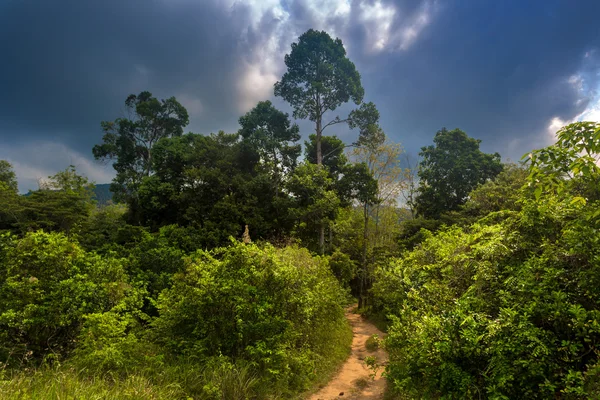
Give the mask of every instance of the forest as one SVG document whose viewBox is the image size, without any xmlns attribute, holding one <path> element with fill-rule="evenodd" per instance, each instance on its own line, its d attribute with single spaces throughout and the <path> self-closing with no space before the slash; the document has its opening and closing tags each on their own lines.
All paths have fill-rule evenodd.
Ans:
<svg viewBox="0 0 600 400">
<path fill-rule="evenodd" d="M 460 129 L 441 128 L 415 159 L 388 137 L 380 125 L 377 105 L 366 101 L 360 75 L 340 41 L 321 31 L 309 30 L 300 36 L 285 57 L 286 72 L 274 86 L 274 94 L 293 108 L 291 117 L 265 99 L 239 118 L 238 132 L 185 133 L 189 113 L 175 97 L 160 100 L 147 91 L 126 97 L 127 116 L 100 122 L 103 138 L 90 150 L 97 161 L 114 167 L 111 201 L 95 195 L 95 185 L 72 166 L 39 182 L 39 189 L 20 195 L 12 164 L 0 159 L 0 399 L 303 399 L 329 380 L 349 355 L 352 332 L 343 310 L 355 304 L 359 313 L 386 332 L 381 344 L 390 357 L 382 369 L 389 399 L 600 399 L 600 133 L 600 122 L 575 122 L 558 130 L 555 144 L 526 153 L 519 163 L 503 163 L 501 155 L 481 152 L 480 142 Z M 351 144 L 328 132 L 346 131 L 356 139 Z M 301 133 L 297 120 L 307 120 L 315 130 Z M 335 115 L 350 104 L 355 108 L 346 115 Z"/>
</svg>

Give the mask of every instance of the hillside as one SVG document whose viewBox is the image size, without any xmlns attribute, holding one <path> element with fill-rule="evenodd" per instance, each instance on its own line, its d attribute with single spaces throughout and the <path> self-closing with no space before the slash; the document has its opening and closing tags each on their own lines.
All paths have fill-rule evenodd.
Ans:
<svg viewBox="0 0 600 400">
<path fill-rule="evenodd" d="M 112 193 L 110 190 L 110 186 L 109 182 L 104 184 L 95 184 L 93 192 L 94 192 L 93 199 L 97 201 L 97 206 L 103 206 L 108 204 L 112 199 Z M 29 197 L 33 192 L 31 191 L 22 196 Z"/>
<path fill-rule="evenodd" d="M 110 190 L 110 183 L 105 183 L 103 184 L 96 184 L 94 188 L 94 198 L 97 202 L 97 206 L 102 206 L 108 204 L 112 199 L 112 193 Z"/>
</svg>

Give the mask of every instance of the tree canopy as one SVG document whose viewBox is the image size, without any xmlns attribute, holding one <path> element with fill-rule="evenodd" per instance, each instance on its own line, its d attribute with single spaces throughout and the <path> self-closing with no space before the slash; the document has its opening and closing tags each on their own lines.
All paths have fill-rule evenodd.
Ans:
<svg viewBox="0 0 600 400">
<path fill-rule="evenodd" d="M 300 144 L 295 143 L 300 140 L 299 127 L 295 124 L 291 124 L 288 114 L 282 112 L 276 109 L 270 101 L 262 101 L 246 114 L 238 119 L 241 127 L 239 133 L 245 144 L 258 153 L 261 161 L 280 175 L 285 171 L 293 170 L 301 151 Z"/>
<path fill-rule="evenodd" d="M 153 163 L 153 146 L 162 138 L 181 136 L 189 121 L 187 110 L 173 97 L 160 101 L 147 91 L 143 91 L 138 95 L 133 94 L 127 97 L 125 104 L 130 117 L 126 118 L 122 117 L 112 121 L 103 121 L 101 125 L 104 132 L 103 143 L 93 147 L 93 154 L 96 159 L 113 161 L 113 167 L 117 173 L 111 188 L 117 200 L 128 201 L 132 207 L 135 206 L 137 190 L 143 178 L 151 175 Z"/>
<path fill-rule="evenodd" d="M 499 154 L 485 154 L 479 148 L 481 141 L 470 137 L 460 129 L 448 130 L 444 128 L 437 132 L 434 138 L 434 145 L 423 147 L 419 154 L 422 158 L 418 175 L 420 180 L 418 194 L 415 200 L 417 213 L 425 218 L 438 217 L 442 212 L 456 210 L 467 200 L 469 193 L 479 185 L 498 175 L 503 170 Z"/>
<path fill-rule="evenodd" d="M 321 136 L 326 127 L 343 121 L 338 117 L 323 125 L 323 116 L 328 111 L 333 111 L 343 104 L 351 100 L 357 104 L 361 104 L 364 94 L 364 90 L 362 86 L 360 76 L 355 66 L 347 57 L 342 42 L 339 38 L 334 40 L 324 31 L 318 31 L 311 29 L 299 36 L 298 42 L 291 45 L 291 53 L 286 55 L 284 60 L 287 70 L 282 77 L 275 85 L 275 95 L 281 97 L 293 106 L 295 118 L 308 119 L 315 122 L 316 144 L 316 162 L 319 166 L 322 162 Z"/>
<path fill-rule="evenodd" d="M 0 184 L 4 184 L 5 188 L 14 192 L 18 192 L 18 184 L 15 173 L 12 166 L 8 161 L 4 160 L 0 160 Z"/>
</svg>

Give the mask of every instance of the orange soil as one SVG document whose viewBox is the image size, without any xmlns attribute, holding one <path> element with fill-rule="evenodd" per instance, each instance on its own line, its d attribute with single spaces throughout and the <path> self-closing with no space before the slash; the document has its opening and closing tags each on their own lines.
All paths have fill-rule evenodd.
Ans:
<svg viewBox="0 0 600 400">
<path fill-rule="evenodd" d="M 387 354 L 381 349 L 370 353 L 366 348 L 364 343 L 372 334 L 377 334 L 381 339 L 385 335 L 372 324 L 365 320 L 358 314 L 352 312 L 353 307 L 346 311 L 346 317 L 352 325 L 353 335 L 352 350 L 351 354 L 338 373 L 327 385 L 311 396 L 308 400 L 324 400 L 341 399 L 364 400 L 381 400 L 385 391 L 386 381 L 381 374 L 387 361 Z M 369 376 L 372 371 L 368 368 L 363 360 L 367 356 L 375 356 L 380 367 L 374 380 Z"/>
</svg>

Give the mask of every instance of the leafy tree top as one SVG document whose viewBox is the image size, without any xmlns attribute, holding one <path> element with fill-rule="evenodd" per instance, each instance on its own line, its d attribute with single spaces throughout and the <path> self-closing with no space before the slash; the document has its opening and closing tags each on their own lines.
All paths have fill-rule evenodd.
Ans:
<svg viewBox="0 0 600 400">
<path fill-rule="evenodd" d="M 89 181 L 87 177 L 78 174 L 75 166 L 71 165 L 64 170 L 58 172 L 54 175 L 49 177 L 47 181 L 42 182 L 40 186 L 40 190 L 49 190 L 62 191 L 71 194 L 79 194 L 92 198 L 94 183 Z"/>
<path fill-rule="evenodd" d="M 460 129 L 448 130 L 444 128 L 436 133 L 434 144 L 423 148 L 419 154 L 422 158 L 418 175 L 420 179 L 419 194 L 415 201 L 418 214 L 428 218 L 436 218 L 443 212 L 457 210 L 468 198 L 469 193 L 479 185 L 496 176 L 502 171 L 501 157 L 498 153 L 487 154 L 480 151 L 479 146 L 481 141 L 470 137 Z"/>
<path fill-rule="evenodd" d="M 131 118 L 118 118 L 114 121 L 103 121 L 101 125 L 104 132 L 103 143 L 95 146 L 93 152 L 95 158 L 101 160 L 114 160 L 113 166 L 117 173 L 111 189 L 116 195 L 117 200 L 123 200 L 131 197 L 144 176 L 149 176 L 152 172 L 152 147 L 162 138 L 182 135 L 183 129 L 189 122 L 187 110 L 173 97 L 160 101 L 147 91 L 143 91 L 138 95 L 131 95 L 124 101 Z"/>
<path fill-rule="evenodd" d="M 532 152 L 523 156 L 529 163 L 529 185 L 534 191 L 535 196 L 538 200 L 543 193 L 554 192 L 560 194 L 564 192 L 572 192 L 575 188 L 575 193 L 581 195 L 576 197 L 579 201 L 584 202 L 588 199 L 596 200 L 600 199 L 600 190 L 597 185 L 600 178 L 600 122 L 582 121 L 565 126 L 557 132 L 557 142 L 553 145 Z"/>
<path fill-rule="evenodd" d="M 300 145 L 295 143 L 300 140 L 299 127 L 295 124 L 291 124 L 288 114 L 281 111 L 275 108 L 270 101 L 261 101 L 253 109 L 239 119 L 241 127 L 239 133 L 245 143 L 258 153 L 262 161 L 272 165 L 278 170 L 294 168 L 301 150 Z"/>
<path fill-rule="evenodd" d="M 343 141 L 334 135 L 335 136 L 323 136 L 321 141 L 323 154 L 322 159 L 322 164 L 327 166 L 332 177 L 337 178 L 341 172 L 344 166 L 348 163 L 348 159 L 343 150 L 347 147 Z M 305 157 L 308 162 L 312 164 L 317 164 L 317 152 L 316 145 L 317 139 L 315 134 L 309 135 L 309 140 L 304 142 L 305 150 Z"/>
<path fill-rule="evenodd" d="M 346 56 L 346 52 L 340 39 L 333 40 L 325 31 L 318 31 L 310 29 L 299 37 L 299 42 L 291 44 L 291 53 L 285 56 L 285 63 L 288 69 L 280 81 L 275 84 L 275 94 L 291 104 L 294 109 L 294 118 L 308 118 L 312 121 L 316 121 L 328 110 L 334 110 L 351 99 L 357 104 L 361 103 L 364 93 L 360 79 L 360 75 L 353 64 Z"/>
<path fill-rule="evenodd" d="M 0 160 L 0 183 L 4 184 L 6 188 L 14 192 L 18 192 L 18 185 L 15 173 L 12 166 L 8 161 L 4 160 Z"/>
</svg>

